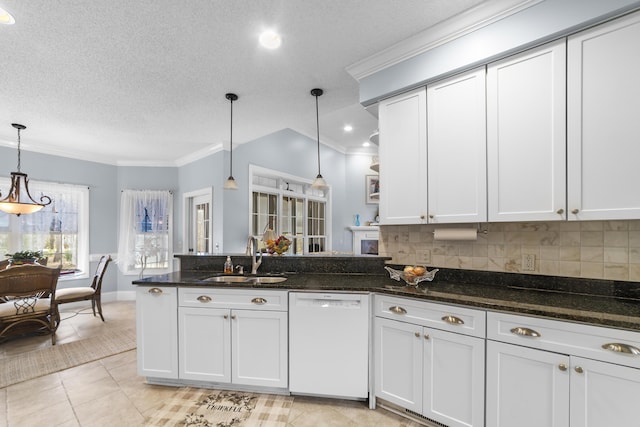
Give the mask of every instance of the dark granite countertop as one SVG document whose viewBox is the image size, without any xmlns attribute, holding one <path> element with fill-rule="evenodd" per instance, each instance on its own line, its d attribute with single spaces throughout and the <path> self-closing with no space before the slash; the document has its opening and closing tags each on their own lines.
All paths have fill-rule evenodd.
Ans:
<svg viewBox="0 0 640 427">
<path fill-rule="evenodd" d="M 137 285 L 172 286 L 203 286 L 215 288 L 260 288 L 311 291 L 331 291 L 376 292 L 437 302 L 462 305 L 469 307 L 537 316 L 640 331 L 640 298 L 638 294 L 639 285 L 631 282 L 620 287 L 617 282 L 606 283 L 606 287 L 599 281 L 592 282 L 582 279 L 536 277 L 523 279 L 521 275 L 509 275 L 481 272 L 470 275 L 451 270 L 438 273 L 433 282 L 422 282 L 417 289 L 391 279 L 387 274 L 347 273 L 286 273 L 287 281 L 275 284 L 231 284 L 208 282 L 203 279 L 222 273 L 209 271 L 190 270 L 149 277 L 133 281 Z"/>
</svg>

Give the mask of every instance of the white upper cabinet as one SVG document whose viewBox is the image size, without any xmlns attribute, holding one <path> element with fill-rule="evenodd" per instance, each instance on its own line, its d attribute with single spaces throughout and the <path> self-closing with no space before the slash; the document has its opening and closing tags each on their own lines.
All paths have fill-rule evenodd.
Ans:
<svg viewBox="0 0 640 427">
<path fill-rule="evenodd" d="M 381 101 L 379 105 L 379 151 L 380 165 L 379 169 L 380 181 L 380 224 L 413 224 L 426 223 L 427 211 L 427 153 L 426 130 L 426 88 L 416 90 Z"/>
<path fill-rule="evenodd" d="M 486 152 L 485 67 L 427 86 L 427 95 L 428 203 L 429 211 L 428 222 L 436 223 L 485 222 L 487 218 Z"/>
<path fill-rule="evenodd" d="M 566 113 L 566 45 L 564 40 L 559 40 L 489 65 L 487 71 L 487 156 L 488 178 L 488 220 L 492 222 L 501 221 L 561 220 L 566 218 Z"/>
<path fill-rule="evenodd" d="M 640 38 L 640 14 L 636 13 L 579 33 L 569 38 L 568 45 L 568 207 L 570 220 L 613 219 L 640 219 L 640 193 L 631 187 L 640 182 L 640 168 L 637 163 L 640 156 L 640 56 L 637 49 Z"/>
</svg>

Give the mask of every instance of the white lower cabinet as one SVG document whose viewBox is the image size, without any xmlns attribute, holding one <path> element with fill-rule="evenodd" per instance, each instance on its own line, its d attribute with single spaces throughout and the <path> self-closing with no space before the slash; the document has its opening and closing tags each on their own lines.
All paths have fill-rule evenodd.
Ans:
<svg viewBox="0 0 640 427">
<path fill-rule="evenodd" d="M 136 290 L 136 309 L 137 363 L 138 374 L 142 376 L 171 379 L 178 379 L 178 353 L 177 287 L 162 287 L 138 286 Z"/>
<path fill-rule="evenodd" d="M 224 289 L 179 288 L 179 378 L 184 379 L 276 388 L 286 388 L 288 384 L 288 336 L 287 291 Z"/>
<path fill-rule="evenodd" d="M 484 312 L 462 308 L 392 297 L 376 296 L 375 341 L 375 396 L 449 427 L 484 426 L 484 355 L 485 351 L 484 328 Z M 467 333 L 481 335 L 474 336 L 448 330 L 458 328 Z M 441 325 L 442 329 L 424 325 Z"/>
<path fill-rule="evenodd" d="M 486 413 L 488 426 L 501 427 L 517 426 L 522 427 L 569 427 L 569 356 L 510 344 L 487 341 L 487 379 L 486 396 L 487 404 Z"/>
<path fill-rule="evenodd" d="M 489 312 L 487 318 L 487 404 L 487 426 L 504 427 L 514 426 L 585 427 L 595 427 L 637 425 L 640 419 L 640 407 L 637 403 L 637 398 L 640 394 L 640 333 L 628 331 L 537 318 Z"/>
</svg>

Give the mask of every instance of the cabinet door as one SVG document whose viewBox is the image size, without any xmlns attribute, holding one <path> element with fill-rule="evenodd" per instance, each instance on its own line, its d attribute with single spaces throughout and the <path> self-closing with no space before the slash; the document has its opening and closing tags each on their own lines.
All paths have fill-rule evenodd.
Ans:
<svg viewBox="0 0 640 427">
<path fill-rule="evenodd" d="M 284 388 L 288 387 L 288 317 L 287 312 L 242 310 L 233 310 L 231 314 L 232 334 L 232 382 L 236 384 Z"/>
<path fill-rule="evenodd" d="M 638 405 L 638 396 L 640 396 L 640 369 L 631 368 L 608 363 L 575 357 L 571 357 L 571 427 L 629 426 L 638 425 L 640 418 L 640 405 Z"/>
<path fill-rule="evenodd" d="M 423 333 L 424 351 L 424 366 L 423 375 L 424 387 L 423 410 L 422 414 L 428 418 L 451 427 L 465 427 L 472 426 L 479 427 L 484 425 L 484 405 L 485 343 L 484 339 L 433 329 L 425 328 Z"/>
<path fill-rule="evenodd" d="M 376 317 L 375 322 L 375 341 L 374 345 L 375 363 L 375 393 L 377 397 L 411 410 L 418 413 L 422 413 L 422 386 L 423 382 L 422 371 L 423 364 L 422 355 L 423 346 L 422 327 L 402 322 Z"/>
<path fill-rule="evenodd" d="M 427 220 L 432 223 L 487 222 L 486 163 L 486 134 L 485 67 L 432 85 L 427 87 L 427 117 L 428 199 L 429 215 Z"/>
<path fill-rule="evenodd" d="M 569 357 L 565 355 L 492 341 L 487 341 L 486 394 L 486 425 L 493 427 L 569 427 L 569 386 L 570 380 Z"/>
<path fill-rule="evenodd" d="M 181 379 L 186 379 L 229 383 L 231 379 L 231 343 L 229 310 L 222 309 L 179 307 L 179 370 Z"/>
<path fill-rule="evenodd" d="M 380 223 L 385 224 L 413 224 L 426 223 L 427 207 L 427 171 L 426 112 L 426 89 L 422 88 L 379 102 L 379 131 Z"/>
<path fill-rule="evenodd" d="M 640 219 L 640 192 L 628 188 L 640 181 L 640 169 L 637 164 L 640 154 L 638 113 L 640 109 L 640 59 L 637 42 L 640 38 L 640 14 L 636 13 L 580 33 L 569 38 L 568 45 L 568 197 L 569 219 L 581 220 L 602 219 Z"/>
<path fill-rule="evenodd" d="M 566 218 L 566 112 L 566 56 L 565 41 L 561 40 L 504 60 L 488 65 L 487 77 L 488 215 L 488 221 L 562 220 Z"/>
<path fill-rule="evenodd" d="M 178 378 L 178 366 L 177 299 L 177 288 L 171 287 L 156 287 L 138 286 L 136 290 L 136 310 L 137 360 L 138 374 L 142 376 L 161 378 Z"/>
</svg>

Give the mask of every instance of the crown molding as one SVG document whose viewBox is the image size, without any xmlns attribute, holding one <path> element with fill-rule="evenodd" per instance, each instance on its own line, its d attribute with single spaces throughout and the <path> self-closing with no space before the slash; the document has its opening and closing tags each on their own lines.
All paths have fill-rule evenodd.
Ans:
<svg viewBox="0 0 640 427">
<path fill-rule="evenodd" d="M 417 34 L 375 54 L 346 67 L 346 71 L 358 81 L 370 75 L 428 51 L 446 43 L 489 25 L 541 2 L 546 0 L 495 0 L 483 2 L 479 5 L 428 28 Z"/>
</svg>

